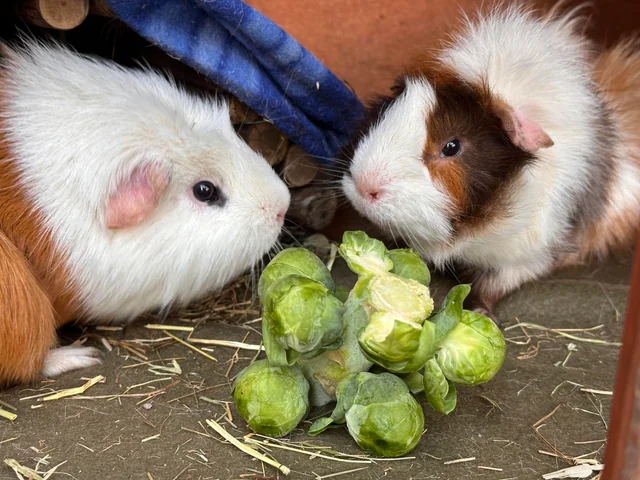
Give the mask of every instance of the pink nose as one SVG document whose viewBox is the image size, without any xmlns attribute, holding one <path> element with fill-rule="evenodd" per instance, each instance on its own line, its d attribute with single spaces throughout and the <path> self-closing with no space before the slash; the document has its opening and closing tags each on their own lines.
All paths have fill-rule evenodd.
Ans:
<svg viewBox="0 0 640 480">
<path fill-rule="evenodd" d="M 359 177 L 355 177 L 354 181 L 357 192 L 366 200 L 373 203 L 380 199 L 384 195 L 384 190 L 380 184 L 372 179 L 368 178 Z"/>
<path fill-rule="evenodd" d="M 276 221 L 282 223 L 284 220 L 287 210 L 287 209 L 282 208 L 276 215 Z"/>
</svg>

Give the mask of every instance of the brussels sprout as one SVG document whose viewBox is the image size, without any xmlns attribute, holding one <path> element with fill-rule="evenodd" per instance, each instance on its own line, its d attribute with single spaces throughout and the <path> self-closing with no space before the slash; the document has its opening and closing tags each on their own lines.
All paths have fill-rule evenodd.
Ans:
<svg viewBox="0 0 640 480">
<path fill-rule="evenodd" d="M 463 309 L 460 321 L 439 344 L 435 357 L 445 377 L 456 384 L 471 386 L 480 384 L 491 380 L 501 368 L 506 354 L 506 344 L 502 333 L 492 320 L 478 313 L 469 311 Z"/>
<path fill-rule="evenodd" d="M 362 450 L 384 457 L 397 457 L 412 451 L 418 443 L 424 430 L 424 415 L 421 407 L 402 380 L 394 375 L 387 373 L 376 375 L 366 372 L 347 376 L 340 384 L 337 391 L 337 405 L 331 417 L 317 420 L 308 431 L 309 435 L 317 435 L 333 424 L 346 423 L 348 431 Z"/>
<path fill-rule="evenodd" d="M 418 372 L 435 353 L 436 345 L 434 341 L 435 325 L 427 320 L 422 326 L 414 324 L 413 330 L 408 329 L 406 322 L 400 322 L 396 320 L 391 328 L 387 337 L 376 339 L 372 330 L 372 324 L 375 329 L 375 323 L 369 324 L 359 338 L 360 347 L 366 357 L 373 362 L 394 373 L 409 373 Z"/>
<path fill-rule="evenodd" d="M 259 280 L 258 287 L 258 295 L 260 299 L 264 301 L 267 289 L 275 282 L 285 276 L 294 274 L 306 277 L 321 283 L 328 289 L 333 292 L 335 291 L 335 284 L 330 272 L 321 259 L 311 252 L 303 248 L 287 248 L 276 255 L 269 263 L 262 273 Z"/>
<path fill-rule="evenodd" d="M 269 288 L 264 299 L 263 316 L 263 332 L 267 354 L 272 363 L 282 364 L 280 356 L 276 356 L 273 351 L 276 343 L 286 352 L 287 364 L 292 364 L 300 356 L 311 358 L 325 351 L 339 348 L 342 343 L 343 326 L 342 318 L 345 308 L 344 304 L 324 285 L 309 278 L 297 275 L 289 275 L 274 282 Z"/>
<path fill-rule="evenodd" d="M 422 329 L 420 324 L 399 319 L 399 315 L 387 312 L 376 312 L 371 315 L 367 326 L 360 337 L 360 344 L 365 354 L 375 358 L 384 356 L 385 362 L 393 363 L 410 361 L 418 347 Z"/>
<path fill-rule="evenodd" d="M 378 240 L 370 238 L 366 233 L 359 231 L 348 231 L 343 234 L 342 242 L 339 248 L 340 253 L 347 263 L 350 269 L 359 276 L 364 276 L 388 272 L 394 267 L 388 250 L 382 242 Z"/>
<path fill-rule="evenodd" d="M 233 388 L 233 398 L 238 411 L 248 424 L 250 428 L 257 433 L 274 437 L 281 437 L 291 432 L 302 421 L 309 411 L 309 384 L 297 367 L 271 366 L 267 360 L 261 360 L 255 362 L 246 368 L 238 375 Z"/>
<path fill-rule="evenodd" d="M 368 285 L 369 295 L 369 302 L 374 310 L 392 312 L 401 315 L 403 319 L 420 323 L 421 324 L 429 315 L 432 312 L 434 304 L 428 288 L 418 282 L 389 273 L 385 273 L 371 278 Z"/>
<path fill-rule="evenodd" d="M 366 371 L 372 366 L 372 362 L 363 355 L 358 343 L 358 337 L 368 323 L 369 318 L 364 306 L 368 291 L 366 287 L 369 278 L 360 278 L 350 293 L 345 305 L 346 310 L 343 316 L 344 332 L 342 345 L 338 350 L 328 351 L 311 359 L 299 359 L 298 363 L 311 386 L 310 396 L 312 405 L 318 407 L 323 406 L 336 398 L 336 390 L 339 383 L 348 375 Z"/>
<path fill-rule="evenodd" d="M 388 272 L 384 272 L 371 278 L 366 286 L 368 298 L 365 302 L 366 310 L 370 312 L 369 321 L 359 337 L 359 344 L 365 356 L 370 360 L 395 373 L 406 373 L 418 371 L 434 352 L 434 324 L 425 321 L 433 309 L 433 300 L 430 296 L 428 287 L 417 282 Z"/>
<path fill-rule="evenodd" d="M 391 272 L 404 278 L 410 279 L 419 282 L 425 286 L 429 286 L 431 278 L 430 272 L 427 266 L 421 258 L 418 253 L 410 249 L 396 249 L 388 251 L 393 264 Z"/>
<path fill-rule="evenodd" d="M 436 360 L 432 357 L 425 365 L 423 380 L 424 391 L 428 402 L 434 410 L 443 414 L 447 415 L 455 409 L 457 398 L 457 392 L 454 384 L 444 376 Z"/>
</svg>

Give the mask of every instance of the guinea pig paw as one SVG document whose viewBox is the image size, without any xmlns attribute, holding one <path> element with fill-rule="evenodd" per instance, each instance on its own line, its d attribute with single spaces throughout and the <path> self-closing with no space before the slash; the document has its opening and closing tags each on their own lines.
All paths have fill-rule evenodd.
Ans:
<svg viewBox="0 0 640 480">
<path fill-rule="evenodd" d="M 71 371 L 101 364 L 102 360 L 99 358 L 101 354 L 100 350 L 92 347 L 72 346 L 67 346 L 51 349 L 46 358 L 42 373 L 46 377 L 53 377 Z"/>
</svg>

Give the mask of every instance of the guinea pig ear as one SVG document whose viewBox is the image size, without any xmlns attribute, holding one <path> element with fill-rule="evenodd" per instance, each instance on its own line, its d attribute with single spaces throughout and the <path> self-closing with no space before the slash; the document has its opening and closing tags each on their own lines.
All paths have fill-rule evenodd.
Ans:
<svg viewBox="0 0 640 480">
<path fill-rule="evenodd" d="M 140 224 L 157 208 L 161 197 L 169 183 L 169 173 L 159 165 L 150 163 L 135 168 L 132 172 L 119 183 L 115 190 L 110 196 L 107 203 L 107 228 L 112 229 L 118 229 L 130 227 Z"/>
<path fill-rule="evenodd" d="M 528 152 L 532 153 L 536 152 L 541 148 L 548 148 L 554 145 L 553 141 L 537 122 L 536 122 L 523 113 L 520 109 L 501 103 L 495 107 L 496 113 L 501 120 L 504 128 L 514 145 Z"/>
</svg>

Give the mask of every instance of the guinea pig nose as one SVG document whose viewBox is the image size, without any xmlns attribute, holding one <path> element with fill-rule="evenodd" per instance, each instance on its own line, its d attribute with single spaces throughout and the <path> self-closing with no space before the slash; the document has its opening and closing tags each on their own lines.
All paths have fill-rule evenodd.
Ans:
<svg viewBox="0 0 640 480">
<path fill-rule="evenodd" d="M 365 193 L 365 197 L 370 201 L 375 201 L 379 199 L 379 198 L 382 194 L 382 190 L 377 189 L 375 190 L 369 190 Z"/>
<path fill-rule="evenodd" d="M 283 208 L 279 210 L 276 215 L 276 221 L 279 222 L 283 222 L 287 211 L 287 209 Z"/>
<path fill-rule="evenodd" d="M 366 200 L 370 202 L 374 202 L 378 200 L 383 196 L 384 192 L 383 188 L 376 182 L 371 181 L 371 179 L 364 179 L 361 177 L 357 178 L 354 178 L 354 181 L 357 192 Z"/>
</svg>

